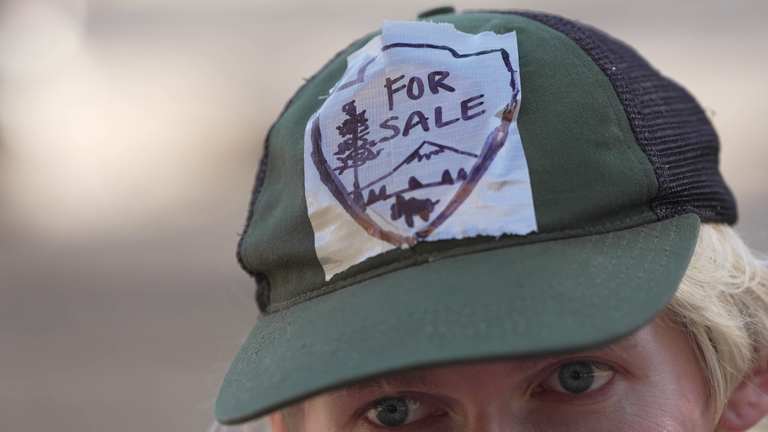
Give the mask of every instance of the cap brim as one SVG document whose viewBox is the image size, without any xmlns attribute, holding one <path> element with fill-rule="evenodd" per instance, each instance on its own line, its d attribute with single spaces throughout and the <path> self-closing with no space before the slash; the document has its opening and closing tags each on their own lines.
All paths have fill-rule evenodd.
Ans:
<svg viewBox="0 0 768 432">
<path fill-rule="evenodd" d="M 431 365 L 495 359 L 528 357 L 588 349 L 621 339 L 649 322 L 662 311 L 678 287 L 696 244 L 699 220 L 695 215 L 686 215 L 622 231 L 493 250 L 440 260 L 390 273 L 306 302 L 260 320 L 237 355 L 223 383 L 216 403 L 215 416 L 223 424 L 244 422 L 324 391 L 372 378 Z"/>
</svg>

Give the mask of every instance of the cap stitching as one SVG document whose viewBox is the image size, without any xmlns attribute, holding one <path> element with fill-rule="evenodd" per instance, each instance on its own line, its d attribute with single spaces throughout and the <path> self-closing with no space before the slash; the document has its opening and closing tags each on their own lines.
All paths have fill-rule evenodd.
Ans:
<svg viewBox="0 0 768 432">
<path fill-rule="evenodd" d="M 523 246 L 521 245 L 508 245 L 502 240 L 495 242 L 488 242 L 479 247 L 459 247 L 450 251 L 434 253 L 429 255 L 416 255 L 412 258 L 374 269 L 362 274 L 334 283 L 330 283 L 285 301 L 271 303 L 267 308 L 265 313 L 269 314 L 286 309 L 310 299 L 325 295 L 350 286 L 391 272 L 441 259 L 474 253 L 479 253 L 508 247 Z M 622 226 L 626 223 L 641 219 L 647 219 L 649 215 L 640 215 L 624 219 L 620 221 L 596 225 L 588 229 L 577 229 L 563 230 L 546 233 L 542 233 L 536 242 L 525 244 L 533 244 L 547 241 L 560 240 L 579 237 L 579 234 L 590 235 L 606 234 L 606 231 L 595 233 L 593 229 L 608 228 Z M 407 261 L 410 264 L 402 264 Z M 625 227 L 629 229 L 634 227 Z"/>
<path fill-rule="evenodd" d="M 633 140 L 636 146 L 642 151 L 635 137 L 630 141 L 623 128 L 618 128 L 624 139 L 625 150 L 636 163 L 646 181 L 644 184 L 646 190 L 654 197 L 658 193 L 659 187 L 658 179 L 655 178 L 651 179 L 649 175 L 643 167 L 643 163 L 631 148 Z M 600 70 L 600 66 L 596 64 L 594 60 L 577 42 L 567 35 L 534 18 L 535 13 L 507 11 L 509 12 L 501 12 L 517 15 L 544 25 L 553 30 L 566 37 L 579 47 L 581 53 L 586 54 L 592 61 L 592 65 L 597 66 Z M 605 97 L 612 108 L 611 112 L 618 125 L 622 119 L 618 117 L 617 112 L 618 111 L 614 105 L 614 101 L 609 97 Z M 573 47 L 568 45 L 557 39 L 548 36 L 569 51 L 573 53 L 574 51 Z M 632 126 L 628 119 L 628 115 L 624 107 L 625 106 L 621 106 L 620 110 L 624 115 L 624 119 L 628 122 L 631 130 Z M 590 38 L 585 34 L 585 38 L 590 39 L 590 42 L 600 47 L 600 44 Z M 579 56 L 573 55 L 573 57 L 583 64 L 586 64 Z M 620 71 L 614 65 L 613 72 L 618 75 L 621 75 Z M 607 72 L 601 71 L 600 75 L 609 78 Z M 616 90 L 610 79 L 609 82 L 616 96 Z M 604 95 L 609 95 L 601 86 L 601 90 Z M 653 183 L 656 183 L 656 190 L 651 190 Z M 597 80 L 597 74 L 593 77 Z M 649 201 L 649 209 L 651 207 Z"/>
<path fill-rule="evenodd" d="M 624 139 L 623 143 L 630 156 L 636 163 L 646 181 L 644 184 L 645 188 L 653 197 L 658 193 L 659 187 L 658 180 L 654 176 L 653 181 L 643 167 L 643 162 L 639 158 L 631 149 L 632 141 L 639 147 L 637 140 L 633 135 L 633 140 L 629 140 L 623 128 L 618 128 Z M 577 42 L 567 35 L 562 32 L 535 18 L 538 14 L 530 12 L 510 11 L 484 11 L 491 13 L 500 13 L 514 15 L 536 22 L 566 37 L 579 47 L 580 52 L 585 54 L 592 60 L 592 64 L 600 68 L 591 57 Z M 575 59 L 584 65 L 585 61 L 575 54 L 574 48 L 560 40 L 547 34 L 548 38 L 554 41 L 570 52 Z M 617 114 L 617 110 L 611 97 L 605 97 L 612 108 L 612 114 L 618 125 L 621 121 Z M 628 120 L 628 114 L 622 105 L 620 111 L 624 114 L 624 118 Z M 601 45 L 587 36 L 585 33 L 583 36 L 599 47 Z M 601 70 L 601 76 L 609 78 L 607 72 Z M 615 94 L 616 90 L 610 79 L 608 80 Z M 606 96 L 609 94 L 601 87 L 602 94 Z M 614 67 L 613 72 L 620 75 L 620 71 Z M 652 184 L 656 183 L 656 190 L 652 190 Z M 593 75 L 593 78 L 598 79 L 598 75 Z M 483 11 L 472 12 L 475 13 L 482 13 Z M 628 121 L 630 128 L 633 126 Z M 649 209 L 651 207 L 649 202 Z"/>
<path fill-rule="evenodd" d="M 703 221 L 735 223 L 737 219 L 737 210 L 734 198 L 717 169 L 719 145 L 717 135 L 698 103 L 683 87 L 660 74 L 632 48 L 594 28 L 552 15 L 527 12 L 510 12 L 535 20 L 567 36 L 583 49 L 603 71 L 610 80 L 623 107 L 639 145 L 652 164 L 660 188 L 651 202 L 651 208 L 662 219 L 689 212 L 702 216 Z M 694 196 L 686 191 L 696 189 L 698 193 Z M 683 163 L 680 156 L 692 156 Z"/>
</svg>

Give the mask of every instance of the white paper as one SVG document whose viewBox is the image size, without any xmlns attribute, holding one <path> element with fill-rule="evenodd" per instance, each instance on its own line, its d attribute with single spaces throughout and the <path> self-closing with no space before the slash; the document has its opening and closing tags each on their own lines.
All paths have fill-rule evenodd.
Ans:
<svg viewBox="0 0 768 432">
<path fill-rule="evenodd" d="M 384 21 L 383 33 L 348 58 L 348 68 L 320 109 L 310 119 L 305 130 L 305 187 L 308 212 L 315 234 L 315 249 L 328 279 L 351 266 L 396 247 L 407 248 L 418 242 L 505 234 L 524 235 L 537 230 L 527 164 L 516 122 L 521 100 L 516 33 L 499 35 L 489 32 L 473 35 L 457 32 L 451 24 Z"/>
</svg>

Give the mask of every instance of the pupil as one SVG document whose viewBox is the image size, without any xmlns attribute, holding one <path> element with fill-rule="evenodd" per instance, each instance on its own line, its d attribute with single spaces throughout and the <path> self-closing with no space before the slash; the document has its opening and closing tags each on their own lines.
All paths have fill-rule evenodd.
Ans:
<svg viewBox="0 0 768 432">
<path fill-rule="evenodd" d="M 394 397 L 392 398 L 386 398 L 380 401 L 377 405 L 377 413 L 376 418 L 383 426 L 394 427 L 399 426 L 405 423 L 409 414 L 408 404 L 405 397 Z"/>
<path fill-rule="evenodd" d="M 589 362 L 572 362 L 561 366 L 558 374 L 560 384 L 565 391 L 574 394 L 582 393 L 588 391 L 591 387 L 594 381 L 594 372 Z"/>
</svg>

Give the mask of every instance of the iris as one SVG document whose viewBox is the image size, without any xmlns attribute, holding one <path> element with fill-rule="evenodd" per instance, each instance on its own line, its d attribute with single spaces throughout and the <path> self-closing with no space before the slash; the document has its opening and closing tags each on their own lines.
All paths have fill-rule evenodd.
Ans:
<svg viewBox="0 0 768 432">
<path fill-rule="evenodd" d="M 589 362 L 571 362 L 560 367 L 559 372 L 559 382 L 565 391 L 576 394 L 585 392 L 591 388 L 595 378 L 593 369 Z"/>
<path fill-rule="evenodd" d="M 376 419 L 384 425 L 391 427 L 402 425 L 408 417 L 408 404 L 404 397 L 394 397 L 392 398 L 386 398 L 379 401 L 374 408 L 376 411 Z"/>
</svg>

